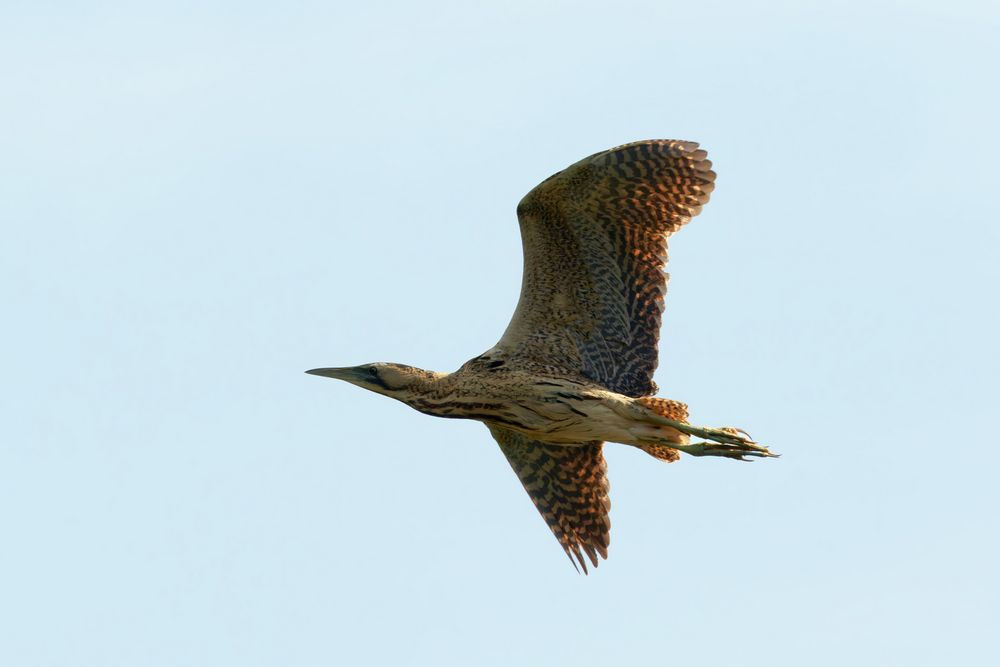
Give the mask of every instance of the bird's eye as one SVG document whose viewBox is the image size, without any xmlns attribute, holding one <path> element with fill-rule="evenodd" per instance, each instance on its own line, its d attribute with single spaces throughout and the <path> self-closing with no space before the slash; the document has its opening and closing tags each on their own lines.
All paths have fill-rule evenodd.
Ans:
<svg viewBox="0 0 1000 667">
<path fill-rule="evenodd" d="M 375 378 L 379 377 L 378 376 L 378 369 L 375 367 L 369 367 L 368 372 L 369 376 Z"/>
</svg>

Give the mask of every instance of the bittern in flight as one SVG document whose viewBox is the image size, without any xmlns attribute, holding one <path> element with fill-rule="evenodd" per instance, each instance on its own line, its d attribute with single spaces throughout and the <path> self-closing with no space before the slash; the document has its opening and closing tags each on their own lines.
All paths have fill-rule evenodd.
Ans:
<svg viewBox="0 0 1000 667">
<path fill-rule="evenodd" d="M 700 212 L 713 190 L 715 177 L 705 153 L 693 142 L 658 140 L 628 144 L 589 156 L 540 183 L 517 206 L 523 245 L 524 265 L 520 298 L 510 324 L 497 344 L 452 373 L 439 373 L 391 363 L 373 363 L 355 367 L 314 369 L 308 373 L 339 379 L 403 402 L 426 415 L 484 421 L 570 560 L 587 570 L 584 554 L 595 567 L 598 555 L 606 559 L 609 542 L 609 489 L 602 446 L 605 441 L 632 445 L 663 461 L 676 461 L 680 454 L 737 458 L 775 456 L 738 429 L 697 427 L 689 423 L 686 404 L 652 396 L 658 390 L 653 381 L 667 276 L 664 272 L 668 237 Z"/>
</svg>

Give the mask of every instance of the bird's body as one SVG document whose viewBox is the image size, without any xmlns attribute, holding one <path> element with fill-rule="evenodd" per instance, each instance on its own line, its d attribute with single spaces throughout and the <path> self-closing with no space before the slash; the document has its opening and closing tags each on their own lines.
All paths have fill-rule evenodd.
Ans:
<svg viewBox="0 0 1000 667">
<path fill-rule="evenodd" d="M 456 372 L 427 378 L 421 388 L 401 400 L 422 413 L 438 417 L 479 420 L 523 434 L 551 444 L 574 446 L 596 441 L 610 441 L 642 447 L 652 439 L 669 440 L 673 446 L 685 447 L 690 437 L 664 422 L 650 422 L 666 417 L 643 403 L 650 399 L 628 397 L 585 380 L 507 368 L 487 353 L 468 362 Z M 687 408 L 680 403 L 670 402 L 677 407 L 674 417 L 683 419 Z"/>
<path fill-rule="evenodd" d="M 349 368 L 317 369 L 309 373 L 339 378 L 404 402 L 420 412 L 441 417 L 479 420 L 486 424 L 566 553 L 586 570 L 584 553 L 595 566 L 598 555 L 606 557 L 609 540 L 609 501 L 602 442 L 609 441 L 635 446 L 661 460 L 674 461 L 682 451 L 697 456 L 774 456 L 737 429 L 696 427 L 687 422 L 687 407 L 680 402 L 650 397 L 657 389 L 652 379 L 657 363 L 657 345 L 666 284 L 666 238 L 700 211 L 714 187 L 714 174 L 704 152 L 691 142 L 646 140 L 592 155 L 540 183 L 518 206 L 524 252 L 524 274 L 520 299 L 510 325 L 495 346 L 448 375 L 385 362 Z M 691 435 L 708 441 L 691 443 Z"/>
<path fill-rule="evenodd" d="M 616 393 L 590 382 L 515 370 L 508 371 L 490 367 L 489 357 L 484 356 L 473 359 L 455 373 L 440 376 L 429 381 L 415 397 L 404 401 L 419 412 L 438 417 L 481 420 L 553 444 L 574 446 L 593 441 L 610 441 L 638 445 L 633 415 L 641 412 L 634 399 Z M 683 436 L 669 427 L 664 427 L 679 436 Z"/>
</svg>

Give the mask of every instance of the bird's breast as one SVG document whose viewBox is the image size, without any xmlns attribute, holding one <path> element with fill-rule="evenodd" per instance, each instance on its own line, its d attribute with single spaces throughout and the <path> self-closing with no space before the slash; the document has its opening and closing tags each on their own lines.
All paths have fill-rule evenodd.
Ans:
<svg viewBox="0 0 1000 667">
<path fill-rule="evenodd" d="M 512 429 L 535 439 L 556 444 L 577 444 L 599 440 L 621 441 L 628 436 L 629 423 L 615 407 L 624 397 L 581 382 L 516 373 L 491 373 L 468 378 L 451 386 L 448 392 L 437 396 L 408 401 L 412 407 L 423 413 L 444 418 L 476 420 Z"/>
</svg>

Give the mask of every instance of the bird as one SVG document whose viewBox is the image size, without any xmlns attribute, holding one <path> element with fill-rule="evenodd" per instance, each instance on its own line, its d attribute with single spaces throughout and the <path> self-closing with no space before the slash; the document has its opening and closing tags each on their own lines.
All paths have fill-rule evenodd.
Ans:
<svg viewBox="0 0 1000 667">
<path fill-rule="evenodd" d="M 520 296 L 510 323 L 496 344 L 451 373 L 434 372 L 396 363 L 378 362 L 349 367 L 315 368 L 306 373 L 341 380 L 402 402 L 426 415 L 483 421 L 567 556 L 578 571 L 607 558 L 610 541 L 609 486 L 603 448 L 605 441 L 633 446 L 664 462 L 677 461 L 682 453 L 745 460 L 778 456 L 741 429 L 700 427 L 688 422 L 688 407 L 680 401 L 655 397 L 659 336 L 667 283 L 667 238 L 700 213 L 714 189 L 716 176 L 706 152 L 695 141 L 648 140 L 629 143 L 590 155 L 540 182 L 516 206 L 524 254 Z"/>
</svg>

